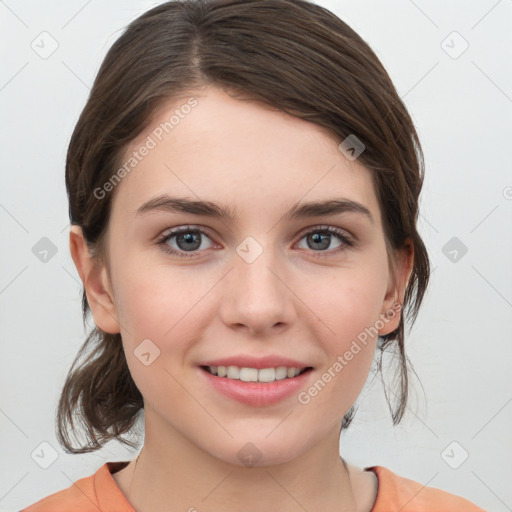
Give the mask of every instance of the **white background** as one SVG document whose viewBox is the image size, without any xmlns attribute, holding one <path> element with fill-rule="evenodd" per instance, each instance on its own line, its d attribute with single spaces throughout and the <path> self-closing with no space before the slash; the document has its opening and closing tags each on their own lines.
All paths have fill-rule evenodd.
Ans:
<svg viewBox="0 0 512 512">
<path fill-rule="evenodd" d="M 428 248 L 434 269 L 429 290 L 418 320 L 407 339 L 407 351 L 422 384 L 411 375 L 412 399 L 403 424 L 393 429 L 379 378 L 362 392 L 357 418 L 341 440 L 342 455 L 358 466 L 383 465 L 403 476 L 462 496 L 493 512 L 512 510 L 511 364 L 512 360 L 512 179 L 511 164 L 512 58 L 511 1 L 372 0 L 326 1 L 317 2 L 329 8 L 355 29 L 374 49 L 391 76 L 418 129 L 426 157 L 426 179 L 422 196 L 420 231 Z M 14 511 L 72 484 L 77 479 L 91 474 L 106 461 L 131 459 L 137 455 L 114 443 L 92 455 L 65 455 L 54 435 L 54 412 L 65 376 L 85 336 L 80 313 L 81 284 L 68 251 L 69 217 L 64 181 L 64 162 L 67 143 L 104 54 L 128 22 L 157 3 L 143 0 L 37 1 L 0 0 L 1 35 L 0 100 L 1 115 L 0 258 L 1 383 L 0 388 L 0 511 Z M 30 46 L 43 30 L 49 32 L 59 46 L 51 56 L 43 60 Z M 30 455 L 44 441 L 58 451 L 58 459 L 47 469 L 40 468 Z M 31 251 L 42 237 L 50 238 L 58 252 L 44 264 Z M 455 236 L 469 249 L 456 263 L 443 254 L 444 245 Z M 440 456 L 452 441 L 459 443 L 447 451 L 453 465 L 467 451 L 470 457 L 455 470 Z M 467 50 L 455 59 L 464 42 L 451 32 L 456 31 L 470 44 Z"/>
</svg>

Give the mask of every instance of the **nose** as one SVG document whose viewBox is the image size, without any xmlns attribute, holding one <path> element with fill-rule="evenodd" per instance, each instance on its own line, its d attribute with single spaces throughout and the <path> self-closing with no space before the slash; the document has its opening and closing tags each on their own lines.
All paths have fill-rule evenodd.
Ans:
<svg viewBox="0 0 512 512">
<path fill-rule="evenodd" d="M 293 290 L 290 275 L 278 261 L 274 251 L 266 249 L 253 261 L 247 260 L 235 253 L 233 267 L 225 279 L 224 292 L 221 297 L 220 316 L 225 325 L 232 329 L 236 329 L 254 335 L 269 336 L 277 330 L 281 331 L 292 325 L 296 315 Z"/>
</svg>

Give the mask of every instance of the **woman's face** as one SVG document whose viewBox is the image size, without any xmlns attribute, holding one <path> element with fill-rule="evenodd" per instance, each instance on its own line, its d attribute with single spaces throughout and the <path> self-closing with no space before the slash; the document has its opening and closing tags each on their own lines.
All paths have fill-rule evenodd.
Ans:
<svg viewBox="0 0 512 512">
<path fill-rule="evenodd" d="M 125 155 L 125 175 L 115 189 L 107 240 L 110 282 L 101 274 L 113 304 L 100 306 L 87 290 L 96 324 L 107 332 L 120 332 L 131 375 L 144 398 L 146 425 L 165 437 L 165 432 L 181 436 L 204 451 L 227 462 L 241 465 L 251 458 L 258 465 L 285 462 L 298 456 L 329 435 L 338 434 L 342 417 L 353 404 L 365 383 L 374 355 L 378 333 L 385 334 L 398 327 L 399 313 L 391 309 L 400 295 L 392 285 L 380 212 L 369 171 L 345 156 L 323 128 L 254 102 L 238 100 L 211 86 L 194 96 L 198 102 L 176 101 L 159 110 L 148 129 L 131 144 Z M 278 381 L 255 383 L 211 375 L 201 366 L 231 357 L 226 365 L 257 369 L 242 372 L 247 379 L 280 377 Z M 339 208 L 337 212 L 323 213 L 320 208 L 304 209 L 301 216 L 289 213 L 308 204 L 329 201 L 350 201 L 362 205 L 361 209 Z M 281 379 L 283 370 L 259 372 L 255 370 L 282 366 L 310 369 L 297 377 Z M 198 204 L 174 209 L 170 199 Z M 158 243 L 176 228 L 182 232 Z M 324 232 L 325 227 L 338 231 L 340 235 Z M 397 313 L 383 322 L 385 312 Z M 232 218 L 215 214 L 228 211 Z"/>
</svg>

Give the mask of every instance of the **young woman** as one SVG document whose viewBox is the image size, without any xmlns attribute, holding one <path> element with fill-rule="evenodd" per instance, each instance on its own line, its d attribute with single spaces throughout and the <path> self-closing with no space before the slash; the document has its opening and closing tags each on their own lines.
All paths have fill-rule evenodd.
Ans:
<svg viewBox="0 0 512 512">
<path fill-rule="evenodd" d="M 58 439 L 70 454 L 97 450 L 114 438 L 135 447 L 124 435 L 131 432 L 143 411 L 145 440 L 136 460 L 104 464 L 96 473 L 26 508 L 25 512 L 60 511 L 290 511 L 356 512 L 482 511 L 466 499 L 403 477 L 382 466 L 359 468 L 340 458 L 339 433 L 351 423 L 356 402 L 377 351 L 394 350 L 400 355 L 398 400 L 391 409 L 395 425 L 401 420 L 407 403 L 407 359 L 405 353 L 405 319 L 415 321 L 429 280 L 429 258 L 416 228 L 424 162 L 416 130 L 390 79 L 372 50 L 350 27 L 326 9 L 302 0 L 191 0 L 161 4 L 134 21 L 108 52 L 72 137 L 67 157 L 66 178 L 71 217 L 70 251 L 84 286 L 83 315 L 92 312 L 95 325 L 67 377 L 58 408 Z M 85 426 L 87 443 L 73 443 L 69 437 L 79 423 Z"/>
</svg>

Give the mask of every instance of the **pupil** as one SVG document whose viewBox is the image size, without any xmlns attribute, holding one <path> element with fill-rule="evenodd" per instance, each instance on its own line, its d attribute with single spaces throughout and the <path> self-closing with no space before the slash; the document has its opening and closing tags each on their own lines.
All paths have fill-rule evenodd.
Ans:
<svg viewBox="0 0 512 512">
<path fill-rule="evenodd" d="M 179 235 L 177 241 L 179 245 L 179 241 L 186 241 L 186 249 L 184 250 L 195 250 L 200 246 L 200 242 L 199 245 L 197 239 L 197 234 L 186 233 L 186 234 Z M 197 246 L 193 246 L 194 242 Z"/>
<path fill-rule="evenodd" d="M 324 244 L 320 247 L 326 249 L 327 248 L 329 244 L 329 237 L 321 234 L 313 234 L 312 237 L 314 242 L 317 243 L 322 241 L 322 238 L 324 238 Z"/>
</svg>

